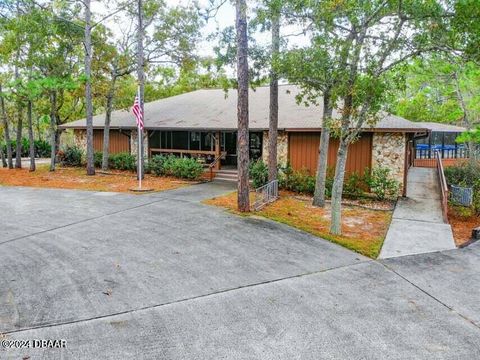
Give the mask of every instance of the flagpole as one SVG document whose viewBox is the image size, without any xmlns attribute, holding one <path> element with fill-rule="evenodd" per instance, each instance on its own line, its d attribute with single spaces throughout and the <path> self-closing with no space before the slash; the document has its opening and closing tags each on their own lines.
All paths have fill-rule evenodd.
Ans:
<svg viewBox="0 0 480 360">
<path fill-rule="evenodd" d="M 138 161 L 137 167 L 139 183 L 139 189 L 143 188 L 142 187 L 142 157 L 143 159 L 142 147 L 143 135 L 140 124 L 140 121 L 138 121 L 137 132 L 138 150 L 137 163 Z M 140 86 L 138 86 L 138 98 L 141 111 L 143 112 L 142 107 L 142 101 L 141 97 Z"/>
</svg>

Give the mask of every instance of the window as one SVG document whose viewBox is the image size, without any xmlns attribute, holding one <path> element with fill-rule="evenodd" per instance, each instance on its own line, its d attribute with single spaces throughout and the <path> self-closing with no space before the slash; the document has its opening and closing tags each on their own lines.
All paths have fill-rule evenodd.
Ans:
<svg viewBox="0 0 480 360">
<path fill-rule="evenodd" d="M 178 149 L 187 150 L 188 148 L 188 132 L 186 131 L 173 131 L 172 134 L 172 148 L 174 149 Z"/>
<path fill-rule="evenodd" d="M 201 150 L 207 151 L 211 151 L 214 150 L 214 142 L 213 138 L 212 133 L 206 132 L 202 132 L 201 135 Z"/>
<path fill-rule="evenodd" d="M 150 131 L 149 134 L 149 147 L 152 148 L 156 148 L 156 149 L 160 148 L 160 134 L 162 134 L 158 131 Z"/>
<path fill-rule="evenodd" d="M 193 150 L 200 150 L 200 144 L 201 136 L 200 132 L 190 132 L 190 149 Z"/>
<path fill-rule="evenodd" d="M 162 131 L 161 134 L 161 148 L 164 149 L 170 149 L 172 148 L 172 144 L 171 133 L 170 131 Z"/>
<path fill-rule="evenodd" d="M 262 153 L 262 145 L 263 133 L 253 132 L 249 134 L 249 140 L 250 144 L 249 148 L 250 152 L 250 157 L 252 160 L 256 160 L 260 158 Z"/>
</svg>

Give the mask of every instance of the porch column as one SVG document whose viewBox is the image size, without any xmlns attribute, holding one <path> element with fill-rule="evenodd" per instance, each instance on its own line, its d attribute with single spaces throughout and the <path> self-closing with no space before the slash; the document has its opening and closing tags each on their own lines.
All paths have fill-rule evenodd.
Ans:
<svg viewBox="0 0 480 360">
<path fill-rule="evenodd" d="M 215 158 L 217 158 L 219 157 L 221 153 L 220 138 L 221 134 L 220 131 L 217 131 L 215 135 Z M 221 160 L 219 159 L 215 165 L 215 168 L 216 170 L 220 170 L 221 164 L 220 165 Z"/>
</svg>

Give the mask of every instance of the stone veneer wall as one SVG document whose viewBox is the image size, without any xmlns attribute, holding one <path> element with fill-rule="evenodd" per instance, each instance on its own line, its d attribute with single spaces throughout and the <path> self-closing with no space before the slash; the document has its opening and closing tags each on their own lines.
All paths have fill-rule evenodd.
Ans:
<svg viewBox="0 0 480 360">
<path fill-rule="evenodd" d="M 278 164 L 285 167 L 288 162 L 288 134 L 284 131 L 278 131 L 277 144 L 277 158 Z M 263 134 L 262 157 L 263 162 L 268 163 L 268 153 L 269 155 L 268 147 L 269 135 L 268 131 L 264 131 Z"/>
<path fill-rule="evenodd" d="M 79 148 L 85 153 L 86 153 L 87 145 L 87 139 L 86 130 L 75 129 L 74 132 L 74 145 Z"/>
<path fill-rule="evenodd" d="M 405 153 L 406 139 L 404 133 L 373 133 L 372 150 L 372 167 L 385 167 L 390 169 L 392 174 L 396 180 L 400 182 L 400 192 L 404 191 L 403 190 L 405 163 Z"/>
<path fill-rule="evenodd" d="M 135 129 L 131 131 L 130 144 L 131 150 L 131 154 L 136 156 L 138 152 L 138 150 L 137 129 Z M 148 132 L 144 130 L 143 139 L 143 145 L 144 159 L 148 159 Z"/>
</svg>

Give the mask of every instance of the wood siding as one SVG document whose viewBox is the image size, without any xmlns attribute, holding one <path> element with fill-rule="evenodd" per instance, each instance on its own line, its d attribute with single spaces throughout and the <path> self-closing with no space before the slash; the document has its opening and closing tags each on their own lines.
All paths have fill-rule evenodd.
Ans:
<svg viewBox="0 0 480 360">
<path fill-rule="evenodd" d="M 437 162 L 435 158 L 433 159 L 414 159 L 413 166 L 416 167 L 436 168 L 437 166 Z M 457 158 L 457 159 L 453 158 L 449 158 L 447 159 L 442 159 L 442 162 L 444 167 L 448 167 L 458 165 L 466 161 L 466 159 Z"/>
<path fill-rule="evenodd" d="M 122 133 L 118 130 L 110 130 L 109 153 L 112 154 L 124 152 L 130 152 L 130 143 L 129 138 L 126 133 Z M 94 152 L 103 152 L 103 130 L 94 130 L 93 142 L 94 146 Z"/>
<path fill-rule="evenodd" d="M 312 175 L 316 173 L 318 158 L 318 151 L 320 139 L 320 132 L 301 132 L 297 133 L 293 132 L 289 134 L 289 161 L 294 170 L 306 170 Z M 355 173 L 363 174 L 365 168 L 371 168 L 372 158 L 372 133 L 363 133 L 360 139 L 350 145 L 347 158 L 346 170 L 347 174 Z M 336 163 L 337 154 L 339 143 L 338 139 L 331 139 L 328 154 L 328 167 L 334 167 Z"/>
</svg>

